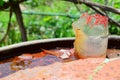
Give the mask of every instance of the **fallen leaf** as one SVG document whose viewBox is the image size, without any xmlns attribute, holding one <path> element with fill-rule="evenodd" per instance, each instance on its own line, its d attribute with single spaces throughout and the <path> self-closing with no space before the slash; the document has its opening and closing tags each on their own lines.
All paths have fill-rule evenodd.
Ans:
<svg viewBox="0 0 120 80">
<path fill-rule="evenodd" d="M 44 52 L 41 52 L 33 54 L 32 55 L 34 59 L 39 58 L 46 56 L 46 53 Z"/>
<path fill-rule="evenodd" d="M 59 55 L 58 51 L 54 50 L 49 50 L 41 49 L 46 53 L 52 55 L 59 57 L 60 57 L 60 53 Z"/>
</svg>

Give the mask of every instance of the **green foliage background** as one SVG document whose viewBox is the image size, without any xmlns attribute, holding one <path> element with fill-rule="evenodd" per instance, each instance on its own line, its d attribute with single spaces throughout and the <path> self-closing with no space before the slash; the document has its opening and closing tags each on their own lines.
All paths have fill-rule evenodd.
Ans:
<svg viewBox="0 0 120 80">
<path fill-rule="evenodd" d="M 52 16 L 34 15 L 22 14 L 23 16 L 24 22 L 27 32 L 28 40 L 44 39 L 51 38 L 69 37 L 74 37 L 74 35 L 71 24 L 73 24 L 71 23 L 77 19 L 78 18 L 71 18 L 64 16 Z M 52 13 L 62 13 L 71 15 L 76 16 L 79 18 L 80 15 L 85 12 L 92 13 L 96 13 L 89 8 L 82 4 L 76 6 L 79 6 L 80 11 L 78 11 L 74 4 L 69 2 L 58 0 L 28 0 L 20 5 L 23 7 L 21 7 L 23 12 L 29 12 L 33 11 L 37 13 L 39 12 Z M 6 39 L 3 43 L 0 44 L 0 46 L 3 46 L 12 44 L 21 42 L 21 38 L 18 25 L 16 21 L 15 15 L 13 15 L 12 18 L 12 27 Z M 0 11 L 0 39 L 2 38 L 6 31 L 7 25 L 7 23 L 9 19 L 9 12 L 7 11 Z M 110 33 L 111 34 L 113 34 L 120 35 L 120 28 L 119 28 L 112 24 L 110 24 L 110 29 L 109 27 Z M 116 8 L 120 8 L 120 1 L 118 0 L 108 0 L 108 3 L 105 5 L 108 5 Z M 112 13 L 108 13 L 109 16 L 113 19 L 119 22 L 120 22 L 120 15 L 117 15 Z M 96 2 L 101 4 L 105 4 L 105 2 L 104 0 L 92 0 L 90 1 Z M 4 2 L 0 1 L 0 5 L 4 4 L 2 3 Z"/>
</svg>

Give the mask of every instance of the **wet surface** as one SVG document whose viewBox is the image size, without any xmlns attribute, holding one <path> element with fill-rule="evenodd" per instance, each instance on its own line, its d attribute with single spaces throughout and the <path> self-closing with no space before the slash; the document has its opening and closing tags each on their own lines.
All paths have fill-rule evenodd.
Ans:
<svg viewBox="0 0 120 80">
<path fill-rule="evenodd" d="M 107 57 L 109 58 L 113 58 L 120 57 L 120 49 L 108 49 L 107 52 Z"/>
<path fill-rule="evenodd" d="M 28 68 L 32 68 L 36 66 L 46 66 L 53 63 L 58 62 L 67 62 L 71 61 L 76 60 L 75 56 L 73 55 L 72 54 L 69 58 L 65 59 L 60 58 L 55 56 L 55 55 L 46 54 L 42 52 L 39 52 L 37 53 L 32 54 L 28 53 L 26 55 L 26 53 L 22 55 L 14 57 L 15 58 L 10 58 L 6 60 L 2 61 L 0 61 L 0 78 L 4 77 L 8 75 L 18 71 L 18 70 L 22 70 Z M 110 58 L 120 57 L 120 50 L 114 49 L 108 49 L 107 52 L 107 57 Z M 68 50 L 70 50 L 69 48 Z"/>
<path fill-rule="evenodd" d="M 70 58 L 64 59 L 63 59 L 59 57 L 57 57 L 54 55 L 47 54 L 43 52 L 40 52 L 32 54 L 28 53 L 24 53 L 21 55 L 11 58 L 10 58 L 6 60 L 0 61 L 0 78 L 4 77 L 8 75 L 18 71 L 19 70 L 23 70 L 27 68 L 32 68 L 36 66 L 46 66 L 53 63 L 58 62 L 66 62 L 71 61 L 75 59 L 74 56 L 70 56 Z M 57 50 L 56 48 L 56 50 L 52 50 L 53 52 Z M 67 49 L 68 51 L 70 50 L 68 49 Z M 60 50 L 59 48 L 58 50 Z"/>
<path fill-rule="evenodd" d="M 9 59 L 12 61 L 8 62 L 4 62 L 0 64 L 0 78 L 4 77 L 19 70 L 22 70 L 28 68 L 32 68 L 36 66 L 45 66 L 51 64 L 55 62 L 59 62 L 62 60 L 56 57 L 57 56 L 48 55 L 42 58 L 33 59 L 27 60 L 19 60 L 21 59 L 14 61 L 14 59 Z"/>
</svg>

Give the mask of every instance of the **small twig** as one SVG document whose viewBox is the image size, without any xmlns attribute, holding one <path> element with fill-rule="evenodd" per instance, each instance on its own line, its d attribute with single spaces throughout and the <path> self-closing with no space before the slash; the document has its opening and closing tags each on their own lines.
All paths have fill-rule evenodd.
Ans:
<svg viewBox="0 0 120 80">
<path fill-rule="evenodd" d="M 22 41 L 27 41 L 27 34 L 23 21 L 22 13 L 20 7 L 18 3 L 12 5 L 13 11 L 15 13 L 16 17 L 19 27 L 21 34 Z"/>
<path fill-rule="evenodd" d="M 7 30 L 5 34 L 1 40 L 0 39 L 0 43 L 4 41 L 6 38 L 9 32 L 11 26 L 11 22 L 12 12 L 12 8 L 10 8 L 10 13 L 8 25 Z"/>
<path fill-rule="evenodd" d="M 76 4 L 81 4 L 82 3 L 88 5 L 89 5 L 100 8 L 100 9 L 108 11 L 116 14 L 120 14 L 120 10 L 118 9 L 116 9 L 112 7 L 100 4 L 93 2 L 91 2 L 87 0 L 65 0 L 63 1 L 68 1 L 72 2 Z M 79 2 L 78 3 L 78 1 L 79 1 Z"/>
<path fill-rule="evenodd" d="M 105 1 L 104 5 L 108 5 L 108 0 L 103 0 Z M 107 16 L 108 16 L 108 12 L 104 10 L 103 11 L 106 15 Z"/>
<path fill-rule="evenodd" d="M 84 4 L 92 9 L 98 13 L 102 15 L 107 16 L 110 23 L 112 23 L 118 26 L 118 27 L 120 27 L 120 24 L 108 16 L 108 15 L 105 14 L 106 14 L 101 11 L 92 5 L 90 4 Z M 76 4 L 78 4 L 78 3 L 81 4 L 82 3 L 81 1 L 83 0 L 79 0 L 79 3 L 78 0 L 66 0 L 66 1 L 70 1 Z M 81 3 L 80 2 L 81 2 Z M 92 4 L 93 4 L 93 3 Z"/>
<path fill-rule="evenodd" d="M 80 8 L 74 3 L 75 6 L 77 10 L 81 13 L 80 10 Z"/>
</svg>

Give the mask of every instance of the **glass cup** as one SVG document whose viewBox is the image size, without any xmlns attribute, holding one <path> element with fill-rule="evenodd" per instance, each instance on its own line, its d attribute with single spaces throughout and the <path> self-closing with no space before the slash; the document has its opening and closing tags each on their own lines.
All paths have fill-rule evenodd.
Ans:
<svg viewBox="0 0 120 80">
<path fill-rule="evenodd" d="M 73 25 L 73 31 L 75 32 L 76 38 L 74 42 L 74 44 L 75 54 L 80 58 L 93 58 L 102 57 L 106 57 L 106 53 L 108 41 L 108 18 L 104 16 L 98 14 L 90 15 L 89 15 L 86 13 L 82 15 L 77 21 L 73 22 L 72 27 Z"/>
</svg>

